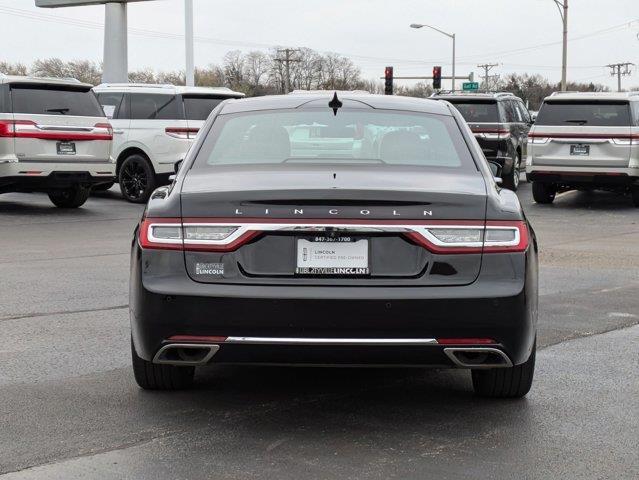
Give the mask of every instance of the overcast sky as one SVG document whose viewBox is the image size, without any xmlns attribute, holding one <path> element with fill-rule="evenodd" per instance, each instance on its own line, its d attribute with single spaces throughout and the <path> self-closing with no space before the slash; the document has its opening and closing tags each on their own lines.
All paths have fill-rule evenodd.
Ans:
<svg viewBox="0 0 639 480">
<path fill-rule="evenodd" d="M 556 82 L 560 77 L 561 53 L 561 21 L 553 0 L 195 0 L 196 65 L 201 66 L 219 62 L 228 50 L 268 50 L 269 46 L 309 47 L 319 51 L 332 51 L 349 56 L 368 78 L 381 77 L 385 65 L 394 65 L 396 75 L 427 75 L 435 63 L 444 66 L 444 75 L 450 75 L 451 40 L 434 31 L 409 29 L 409 23 L 427 23 L 457 35 L 458 77 L 474 70 L 479 75 L 478 63 L 499 63 L 492 73 L 524 72 L 539 73 Z M 0 51 L 0 60 L 29 63 L 38 58 L 88 59 L 101 61 L 103 40 L 100 24 L 104 21 L 104 6 L 80 7 L 50 10 L 36 8 L 33 0 L 0 0 L 0 15 L 3 47 Z M 610 77 L 606 64 L 627 61 L 639 64 L 639 0 L 570 0 L 569 29 L 569 80 L 598 82 L 614 87 L 617 80 Z M 159 70 L 184 69 L 184 9 L 182 0 L 159 0 L 130 4 L 129 9 L 129 69 L 149 67 Z M 639 86 L 639 73 L 624 78 L 624 86 Z"/>
</svg>

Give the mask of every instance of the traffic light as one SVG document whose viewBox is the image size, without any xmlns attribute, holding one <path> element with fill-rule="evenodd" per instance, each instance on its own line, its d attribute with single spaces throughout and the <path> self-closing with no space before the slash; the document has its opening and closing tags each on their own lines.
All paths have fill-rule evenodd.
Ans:
<svg viewBox="0 0 639 480">
<path fill-rule="evenodd" d="M 433 89 L 437 90 L 441 89 L 441 66 L 434 66 L 433 69 Z"/>
<path fill-rule="evenodd" d="M 388 65 L 385 69 L 385 95 L 393 95 L 393 67 Z"/>
</svg>

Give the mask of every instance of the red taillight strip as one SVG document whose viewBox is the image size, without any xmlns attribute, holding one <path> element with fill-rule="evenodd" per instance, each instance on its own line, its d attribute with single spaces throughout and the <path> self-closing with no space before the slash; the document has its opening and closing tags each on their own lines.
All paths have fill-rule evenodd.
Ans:
<svg viewBox="0 0 639 480">
<path fill-rule="evenodd" d="M 529 133 L 528 138 L 560 138 L 573 139 L 571 138 L 598 139 L 610 140 L 613 139 L 622 139 L 639 140 L 639 134 L 611 134 L 567 133 L 555 132 L 557 133 Z"/>
<path fill-rule="evenodd" d="M 471 128 L 472 133 L 484 133 L 501 134 L 505 135 L 510 133 L 510 131 L 506 129 L 501 129 L 481 128 Z"/>
<path fill-rule="evenodd" d="M 321 219 L 302 222 L 296 219 L 237 219 L 210 219 L 204 218 L 166 219 L 156 219 L 150 218 L 143 221 L 140 230 L 140 243 L 143 248 L 151 248 L 175 250 L 223 252 L 233 251 L 264 232 L 284 231 L 289 232 L 316 232 L 331 228 L 351 232 L 394 232 L 404 235 L 415 243 L 435 253 L 442 254 L 524 252 L 528 246 L 529 238 L 527 224 L 522 221 L 501 221 L 439 220 L 430 221 L 418 220 L 401 221 L 397 220 L 331 220 Z M 148 232 L 156 224 L 184 227 L 200 226 L 205 227 L 237 227 L 225 240 L 198 241 L 154 239 Z M 510 241 L 496 242 L 482 241 L 466 243 L 462 242 L 447 244 L 438 238 L 430 231 L 442 227 L 453 229 L 461 229 L 468 228 L 492 230 L 515 230 L 514 240 Z"/>
<path fill-rule="evenodd" d="M 94 126 L 92 130 L 85 133 L 76 131 L 68 131 L 61 127 L 59 129 L 49 130 L 39 127 L 36 122 L 28 120 L 0 120 L 0 137 L 38 139 L 49 140 L 72 141 L 94 141 L 99 140 L 108 141 L 113 139 L 113 133 L 111 125 L 107 123 L 99 123 Z"/>
<path fill-rule="evenodd" d="M 194 139 L 199 131 L 199 128 L 177 127 L 165 127 L 165 133 L 170 136 L 177 138 L 184 139 Z"/>
</svg>

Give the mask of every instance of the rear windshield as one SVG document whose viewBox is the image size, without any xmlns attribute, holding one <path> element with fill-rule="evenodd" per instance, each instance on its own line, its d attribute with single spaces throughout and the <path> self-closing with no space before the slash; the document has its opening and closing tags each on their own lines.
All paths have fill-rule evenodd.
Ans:
<svg viewBox="0 0 639 480">
<path fill-rule="evenodd" d="M 58 115 L 100 117 L 105 116 L 93 92 L 88 90 L 69 89 L 54 87 L 12 85 L 11 90 L 13 113 L 26 114 Z"/>
<path fill-rule="evenodd" d="M 213 109 L 228 97 L 212 96 L 184 96 L 183 98 L 186 115 L 186 120 L 206 120 Z"/>
<path fill-rule="evenodd" d="M 162 94 L 130 93 L 131 111 L 131 119 L 138 120 L 183 120 L 183 113 L 179 105 L 177 97 L 174 95 Z"/>
<path fill-rule="evenodd" d="M 196 161 L 196 166 L 235 165 L 241 164 L 330 163 L 385 164 L 464 169 L 475 168 L 472 158 L 457 125 L 452 116 L 348 109 L 341 109 L 335 116 L 330 109 L 317 109 L 252 112 L 224 115 L 217 118 Z"/>
<path fill-rule="evenodd" d="M 628 102 L 576 101 L 546 101 L 542 105 L 535 123 L 538 125 L 572 125 L 603 126 L 630 126 L 631 122 Z"/>
<path fill-rule="evenodd" d="M 497 103 L 490 100 L 480 101 L 474 100 L 476 101 L 448 99 L 459 111 L 465 120 L 470 123 L 478 123 L 482 122 L 487 123 L 499 123 L 499 117 Z"/>
</svg>

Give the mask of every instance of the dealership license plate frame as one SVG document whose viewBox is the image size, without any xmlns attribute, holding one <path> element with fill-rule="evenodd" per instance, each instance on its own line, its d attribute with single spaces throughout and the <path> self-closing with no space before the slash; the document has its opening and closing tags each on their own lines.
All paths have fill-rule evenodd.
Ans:
<svg viewBox="0 0 639 480">
<path fill-rule="evenodd" d="M 77 151 L 75 142 L 65 141 L 61 141 L 56 144 L 57 155 L 76 155 Z"/>
<path fill-rule="evenodd" d="M 578 144 L 574 144 L 570 145 L 570 155 L 575 156 L 589 156 L 590 152 L 590 145 Z"/>
<path fill-rule="evenodd" d="M 296 239 L 296 261 L 295 274 L 302 276 L 370 276 L 370 240 L 366 238 L 314 236 L 315 237 L 302 237 Z M 320 248 L 330 253 L 322 254 Z"/>
</svg>

